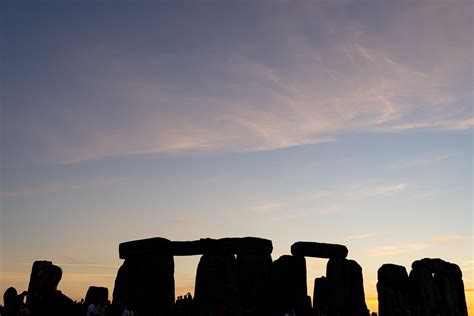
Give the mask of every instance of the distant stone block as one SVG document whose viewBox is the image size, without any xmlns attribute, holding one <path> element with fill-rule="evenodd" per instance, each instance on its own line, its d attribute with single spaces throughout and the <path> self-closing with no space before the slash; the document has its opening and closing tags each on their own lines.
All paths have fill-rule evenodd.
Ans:
<svg viewBox="0 0 474 316">
<path fill-rule="evenodd" d="M 272 242 L 267 239 L 252 237 L 213 239 L 207 238 L 194 241 L 171 241 L 167 239 L 159 237 L 146 239 L 124 242 L 119 245 L 119 257 L 123 259 L 161 255 L 184 256 L 200 255 L 205 254 L 223 255 L 227 254 L 258 255 L 268 255 L 272 253 L 273 247 Z"/>
<path fill-rule="evenodd" d="M 311 310 L 311 302 L 307 300 L 306 259 L 301 256 L 296 256 L 284 255 L 273 262 L 271 276 L 271 301 L 273 314 L 285 313 L 292 309 L 295 311 L 296 315 L 305 315 Z"/>
<path fill-rule="evenodd" d="M 363 284 L 362 268 L 356 261 L 339 258 L 337 259 L 329 259 L 327 266 L 327 271 L 326 275 L 328 288 L 328 307 L 329 315 L 362 316 L 368 316 L 369 314 L 365 301 L 364 289 Z"/>
<path fill-rule="evenodd" d="M 322 276 L 324 277 L 317 278 L 316 277 L 314 282 L 313 301 L 313 309 L 321 314 L 323 312 L 324 312 L 328 305 L 328 301 L 329 299 L 328 295 L 329 289 L 326 277 Z"/>
<path fill-rule="evenodd" d="M 444 274 L 444 275 L 458 278 L 462 278 L 462 272 L 460 268 L 456 264 L 450 263 L 438 258 L 425 258 L 420 260 L 414 261 L 411 266 L 413 270 L 426 269 L 433 273 Z"/>
<path fill-rule="evenodd" d="M 295 256 L 313 257 L 320 258 L 346 258 L 348 254 L 348 250 L 346 246 L 342 245 L 312 242 L 300 242 L 302 241 L 294 243 L 291 247 L 291 253 Z"/>
<path fill-rule="evenodd" d="M 411 311 L 420 311 L 428 315 L 452 315 L 467 316 L 467 308 L 461 270 L 458 266 L 440 259 L 434 259 L 426 258 L 412 263 L 412 270 L 409 276 L 412 283 L 411 296 Z"/>
<path fill-rule="evenodd" d="M 156 237 L 154 238 L 124 242 L 119 244 L 119 257 L 122 259 L 127 259 L 135 257 L 147 257 L 161 255 L 171 255 L 171 241 L 164 238 Z"/>
<path fill-rule="evenodd" d="M 263 316 L 269 314 L 268 306 L 271 302 L 270 297 L 268 294 L 272 260 L 271 255 L 237 255 L 237 263 L 241 301 L 243 315 L 254 315 Z"/>
<path fill-rule="evenodd" d="M 378 271 L 378 280 L 377 285 L 379 308 L 379 316 L 384 316 L 407 315 L 410 309 L 410 282 L 405 267 L 392 264 L 384 264 Z"/>
<path fill-rule="evenodd" d="M 240 298 L 240 292 L 238 278 L 237 262 L 234 255 L 212 255 L 206 254 L 202 256 L 198 265 L 196 276 L 194 301 L 198 310 L 198 315 L 219 315 L 224 312 L 225 315 L 236 316 L 242 316 Z"/>
<path fill-rule="evenodd" d="M 44 268 L 53 264 L 51 263 L 53 262 L 44 260 L 45 261 L 35 261 L 32 266 L 27 294 L 27 297 L 26 302 L 29 306 L 39 295 L 37 286 L 38 280 L 39 272 Z"/>
<path fill-rule="evenodd" d="M 168 315 L 171 313 L 175 299 L 174 268 L 174 261 L 172 256 L 152 256 L 144 258 L 127 258 L 118 271 L 113 292 L 113 301 L 114 305 L 132 304 L 138 315 L 153 315 L 158 310 Z"/>
<path fill-rule="evenodd" d="M 267 239 L 252 237 L 244 237 L 240 238 L 224 238 L 215 240 L 213 239 L 200 239 L 203 244 L 203 250 L 204 254 L 220 254 L 253 255 L 271 255 L 273 248 L 272 241 Z"/>
</svg>

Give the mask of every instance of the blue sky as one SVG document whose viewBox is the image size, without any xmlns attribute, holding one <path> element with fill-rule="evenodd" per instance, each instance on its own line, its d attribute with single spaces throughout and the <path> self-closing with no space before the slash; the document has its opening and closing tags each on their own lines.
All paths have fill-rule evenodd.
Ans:
<svg viewBox="0 0 474 316">
<path fill-rule="evenodd" d="M 363 266 L 367 298 L 375 298 L 376 270 L 386 261 L 409 266 L 412 261 L 426 256 L 439 257 L 459 264 L 465 273 L 466 288 L 473 288 L 472 271 L 472 85 L 472 1 L 399 1 L 271 2 L 265 1 L 193 2 L 7 1 L 1 11 L 2 38 L 1 191 L 1 234 L 0 287 L 26 287 L 31 261 L 47 258 L 63 265 L 67 276 L 63 283 L 66 292 L 79 299 L 91 284 L 111 286 L 119 263 L 118 242 L 155 236 L 179 240 L 231 236 L 260 236 L 274 240 L 274 258 L 286 253 L 293 242 L 301 240 L 346 243 L 350 256 Z M 177 286 L 184 291 L 192 287 L 196 258 L 177 259 Z M 324 273 L 324 261 L 308 260 L 309 279 Z"/>
</svg>

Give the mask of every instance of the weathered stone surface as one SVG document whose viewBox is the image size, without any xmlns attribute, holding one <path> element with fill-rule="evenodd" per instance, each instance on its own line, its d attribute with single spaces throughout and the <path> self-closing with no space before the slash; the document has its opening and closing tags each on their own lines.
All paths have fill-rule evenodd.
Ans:
<svg viewBox="0 0 474 316">
<path fill-rule="evenodd" d="M 340 259 L 329 259 L 327 266 L 327 271 L 326 275 L 328 287 L 328 307 L 329 315 L 363 316 L 368 316 L 368 310 L 365 301 L 363 282 L 362 269 L 356 261 L 338 258 Z"/>
<path fill-rule="evenodd" d="M 427 258 L 413 262 L 410 274 L 410 279 L 413 285 L 410 292 L 412 313 L 446 316 L 451 315 L 458 315 L 463 316 L 467 315 L 467 308 L 461 270 L 457 265 L 438 259 L 432 259 Z"/>
<path fill-rule="evenodd" d="M 39 296 L 37 285 L 39 272 L 44 268 L 53 264 L 52 263 L 51 261 L 47 261 L 43 260 L 45 261 L 36 261 L 33 263 L 28 287 L 26 303 L 29 305 Z"/>
<path fill-rule="evenodd" d="M 108 289 L 105 287 L 90 286 L 87 292 L 85 298 L 84 303 L 85 307 L 90 305 L 88 304 L 101 302 L 103 304 L 107 303 L 108 299 Z"/>
<path fill-rule="evenodd" d="M 272 307 L 273 313 L 279 313 L 286 312 L 292 309 L 295 311 L 296 315 L 306 315 L 310 312 L 311 307 L 307 300 L 306 265 L 305 257 L 299 256 L 294 256 L 284 255 L 272 263 L 271 284 Z"/>
<path fill-rule="evenodd" d="M 313 309 L 318 312 L 320 316 L 323 312 L 327 314 L 328 302 L 329 298 L 328 296 L 329 288 L 326 277 L 322 276 L 324 277 L 316 278 L 314 282 L 313 301 Z"/>
<path fill-rule="evenodd" d="M 204 246 L 205 246 L 202 239 L 201 240 L 191 241 L 171 241 L 171 250 L 170 254 L 174 256 L 186 256 L 201 255 L 205 252 Z"/>
<path fill-rule="evenodd" d="M 384 264 L 378 271 L 378 281 L 377 285 L 379 308 L 379 315 L 384 316 L 407 315 L 410 308 L 410 299 L 409 294 L 410 284 L 405 267 L 392 264 Z"/>
<path fill-rule="evenodd" d="M 113 295 L 113 303 L 118 305 L 129 304 L 133 304 L 138 315 L 167 315 L 171 312 L 174 302 L 174 262 L 172 256 L 155 256 L 144 259 L 127 259 L 120 268 L 116 277 Z"/>
<path fill-rule="evenodd" d="M 419 260 L 412 262 L 412 269 L 415 270 L 421 269 L 425 269 L 433 273 L 441 274 L 457 278 L 462 278 L 462 272 L 460 268 L 456 264 L 450 263 L 438 258 L 426 258 Z"/>
<path fill-rule="evenodd" d="M 242 311 L 242 315 L 263 316 L 269 314 L 268 306 L 270 306 L 270 298 L 268 294 L 272 260 L 271 255 L 237 255 L 237 263 L 241 301 Z"/>
<path fill-rule="evenodd" d="M 195 288 L 194 300 L 198 311 L 198 315 L 217 315 L 223 312 L 227 315 L 236 316 L 241 315 L 240 294 L 238 280 L 237 262 L 234 255 L 210 255 L 206 254 L 201 257 L 197 270 Z"/>
<path fill-rule="evenodd" d="M 437 293 L 438 293 L 442 303 L 438 305 L 439 314 L 444 316 L 451 315 L 467 315 L 467 307 L 464 290 L 464 285 L 462 279 L 458 278 L 449 277 L 445 275 L 441 274 L 435 274 L 434 279 L 435 285 L 438 289 Z"/>
<path fill-rule="evenodd" d="M 171 241 L 164 238 L 156 237 L 154 238 L 144 239 L 125 242 L 119 244 L 119 257 L 122 259 L 127 259 L 137 257 L 149 257 L 163 255 L 171 255 Z"/>
<path fill-rule="evenodd" d="M 243 237 L 241 238 L 225 238 L 216 240 L 210 239 L 200 239 L 203 243 L 203 250 L 204 254 L 220 254 L 263 255 L 271 255 L 273 248 L 272 242 L 266 239 L 253 237 Z"/>
<path fill-rule="evenodd" d="M 348 254 L 348 250 L 346 246 L 342 245 L 312 242 L 295 242 L 291 247 L 291 253 L 295 256 L 315 257 L 320 258 L 346 258 Z"/>
<path fill-rule="evenodd" d="M 195 241 L 171 241 L 164 238 L 157 237 L 147 239 L 124 242 L 119 245 L 119 255 L 121 259 L 161 255 L 185 256 L 207 254 L 221 255 L 228 254 L 267 255 L 272 253 L 273 248 L 271 240 L 253 237 L 234 238 L 212 239 L 208 238 Z"/>
</svg>

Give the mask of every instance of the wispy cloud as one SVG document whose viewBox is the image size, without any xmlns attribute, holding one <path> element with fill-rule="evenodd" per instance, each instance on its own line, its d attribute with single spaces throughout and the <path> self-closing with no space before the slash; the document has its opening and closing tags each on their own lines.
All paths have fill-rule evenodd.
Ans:
<svg viewBox="0 0 474 316">
<path fill-rule="evenodd" d="M 363 184 L 355 186 L 346 190 L 345 195 L 350 198 L 355 199 L 363 199 L 370 198 L 378 196 L 389 196 L 400 193 L 404 191 L 408 188 L 408 183 L 397 183 L 399 184 L 385 185 Z"/>
<path fill-rule="evenodd" d="M 407 187 L 407 184 L 405 183 L 401 183 L 396 185 L 391 186 L 387 186 L 381 187 L 376 190 L 377 193 L 383 193 L 381 194 L 390 193 L 395 193 L 405 191 Z"/>
<path fill-rule="evenodd" d="M 448 242 L 458 242 L 464 240 L 464 239 L 462 236 L 458 235 L 447 235 L 443 236 L 433 237 L 432 240 L 434 242 L 439 242 L 443 243 Z"/>
<path fill-rule="evenodd" d="M 267 202 L 265 203 L 259 204 L 253 207 L 252 210 L 258 212 L 269 212 L 274 210 L 280 207 L 281 206 L 280 203 L 274 202 Z"/>
<path fill-rule="evenodd" d="M 354 240 L 365 239 L 377 236 L 381 234 L 380 232 L 372 232 L 374 233 L 370 233 L 358 235 L 354 235 L 345 237 L 346 240 Z"/>
<path fill-rule="evenodd" d="M 393 256 L 407 253 L 418 252 L 423 250 L 429 248 L 429 245 L 423 244 L 406 244 L 404 245 L 398 245 L 378 246 L 376 247 L 370 251 L 369 255 L 374 257 L 387 256 Z"/>
<path fill-rule="evenodd" d="M 341 17 L 330 18 L 325 6 L 315 3 L 292 8 L 292 14 L 288 15 L 286 5 L 276 6 L 255 29 L 255 39 L 250 43 L 240 39 L 231 45 L 230 53 L 217 54 L 211 49 L 203 52 L 190 50 L 174 54 L 147 54 L 138 56 L 130 52 L 117 55 L 115 47 L 104 46 L 103 51 L 96 56 L 84 51 L 89 60 L 83 62 L 101 64 L 100 71 L 76 69 L 74 77 L 92 87 L 87 98 L 70 100 L 67 92 L 55 98 L 57 104 L 45 109 L 49 116 L 58 118 L 60 124 L 46 124 L 40 120 L 15 121 L 7 135 L 15 135 L 17 125 L 24 125 L 25 143 L 34 139 L 36 144 L 34 155 L 27 151 L 25 157 L 64 163 L 74 163 L 114 156 L 193 152 L 241 152 L 280 149 L 293 146 L 333 141 L 343 132 L 409 132 L 416 129 L 453 130 L 472 128 L 473 122 L 469 101 L 472 97 L 470 19 L 464 4 L 450 6 L 418 4 L 402 5 L 396 10 L 383 10 L 386 23 L 382 26 L 372 19 L 364 19 L 346 10 Z M 40 95 L 30 106 L 33 111 L 38 103 L 51 103 Z M 15 147 L 25 144 L 11 142 Z"/>
<path fill-rule="evenodd" d="M 439 162 L 444 161 L 456 156 L 456 154 L 445 154 L 441 155 L 431 157 L 421 158 L 420 158 L 409 161 L 407 161 L 399 163 L 392 164 L 387 167 L 390 169 L 401 169 L 414 167 L 422 165 L 430 164 Z"/>
<path fill-rule="evenodd" d="M 9 198 L 22 197 L 37 194 L 44 194 L 71 191 L 88 188 L 92 188 L 105 187 L 113 185 L 122 180 L 121 178 L 101 178 L 99 179 L 94 179 L 90 181 L 81 182 L 77 183 L 54 183 L 46 184 L 30 185 L 12 189 L 10 190 L 0 192 L 0 197 Z"/>
</svg>

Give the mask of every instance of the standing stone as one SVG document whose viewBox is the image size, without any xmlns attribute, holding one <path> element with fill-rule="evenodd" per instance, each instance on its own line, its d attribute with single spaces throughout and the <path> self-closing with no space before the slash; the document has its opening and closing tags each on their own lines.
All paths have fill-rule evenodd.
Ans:
<svg viewBox="0 0 474 316">
<path fill-rule="evenodd" d="M 295 256 L 315 257 L 320 258 L 346 258 L 348 254 L 348 250 L 346 246 L 342 245 L 312 242 L 295 242 L 291 247 L 291 253 Z"/>
<path fill-rule="evenodd" d="M 27 305 L 31 305 L 33 301 L 37 299 L 39 295 L 38 290 L 38 280 L 39 272 L 44 268 L 53 264 L 52 263 L 51 261 L 35 261 L 33 264 L 31 272 L 30 277 L 27 294 L 26 303 Z"/>
<path fill-rule="evenodd" d="M 377 285 L 379 308 L 379 315 L 384 316 L 407 315 L 409 311 L 410 305 L 409 289 L 410 285 L 407 272 L 405 267 L 392 264 L 384 264 L 378 271 L 378 281 Z"/>
<path fill-rule="evenodd" d="M 113 294 L 113 302 L 118 305 L 129 304 L 133 305 L 138 315 L 169 315 L 172 310 L 175 298 L 174 289 L 174 262 L 172 256 L 151 256 L 140 258 L 135 256 L 126 260 L 118 271 Z"/>
<path fill-rule="evenodd" d="M 329 289 L 328 283 L 326 277 L 322 276 L 324 277 L 316 278 L 314 282 L 313 301 L 313 308 L 317 313 L 322 314 L 323 312 L 327 314 L 328 310 L 328 303 L 329 299 L 328 295 Z"/>
<path fill-rule="evenodd" d="M 421 313 L 444 316 L 452 315 L 467 316 L 467 308 L 461 270 L 457 265 L 438 259 L 430 259 L 427 258 L 413 262 L 410 274 L 410 279 L 413 284 L 411 295 L 412 299 L 411 304 L 412 313 Z"/>
<path fill-rule="evenodd" d="M 306 262 L 304 256 L 296 256 L 284 255 L 272 263 L 271 281 L 272 309 L 274 313 L 279 313 L 286 312 L 292 309 L 295 311 L 296 315 L 305 315 L 309 314 L 311 307 L 307 299 Z"/>
<path fill-rule="evenodd" d="M 368 316 L 368 310 L 365 301 L 363 282 L 362 269 L 356 261 L 344 259 L 329 259 L 327 266 L 327 271 L 326 276 L 329 290 L 328 293 L 329 298 L 328 307 L 329 315 L 342 316 Z"/>
<path fill-rule="evenodd" d="M 222 313 L 226 315 L 237 316 L 241 316 L 240 296 L 238 280 L 237 262 L 234 255 L 213 255 L 207 254 L 202 256 L 198 265 L 196 277 L 194 300 L 198 310 L 198 315 L 212 315 Z"/>
<path fill-rule="evenodd" d="M 237 262 L 239 282 L 242 310 L 242 314 L 250 316 L 250 315 L 261 316 L 269 314 L 268 308 L 270 300 L 270 298 L 268 294 L 272 259 L 270 255 L 237 255 Z"/>
</svg>

